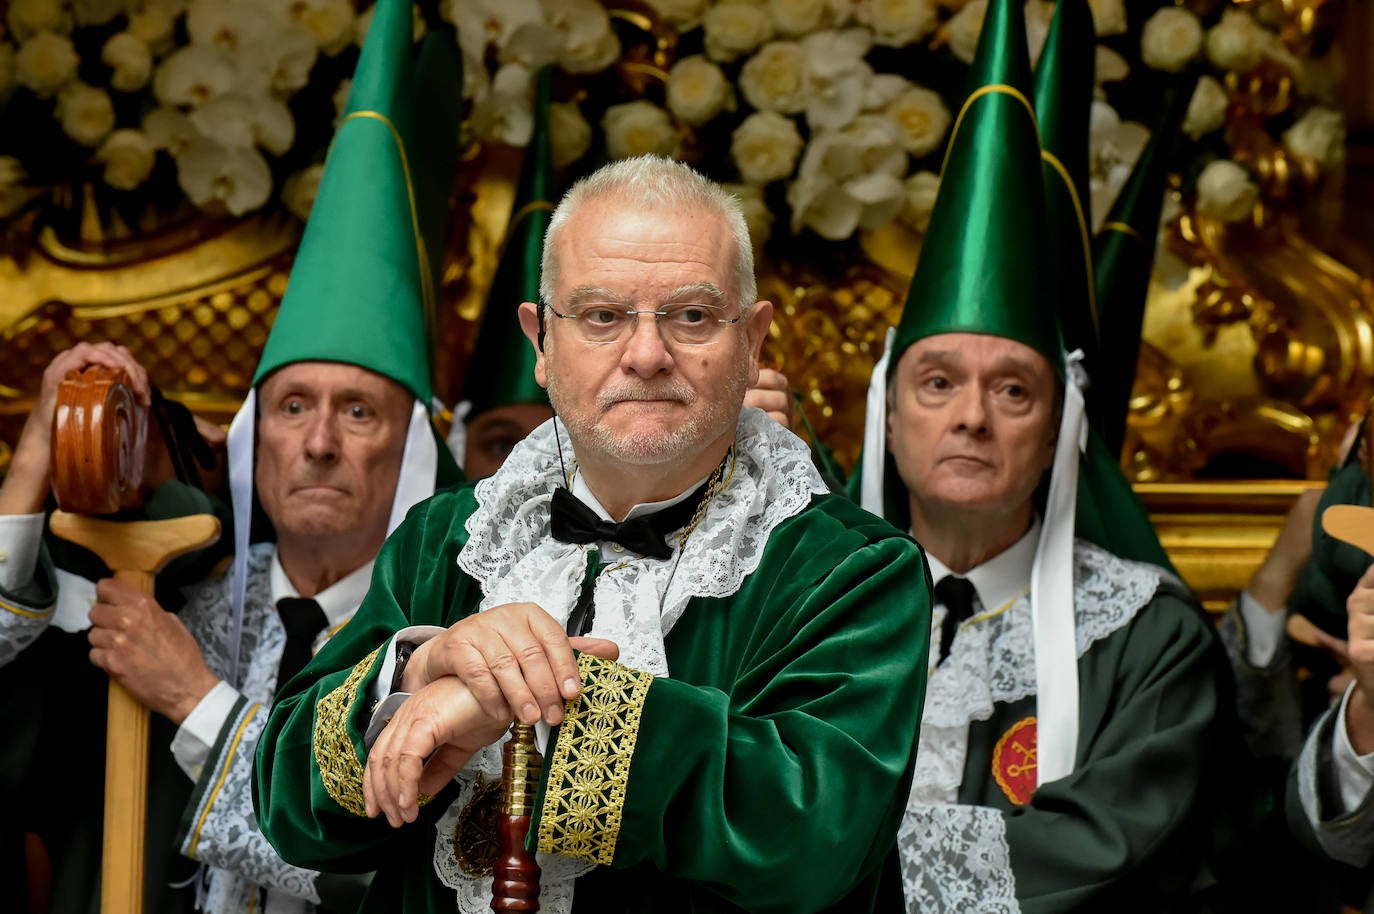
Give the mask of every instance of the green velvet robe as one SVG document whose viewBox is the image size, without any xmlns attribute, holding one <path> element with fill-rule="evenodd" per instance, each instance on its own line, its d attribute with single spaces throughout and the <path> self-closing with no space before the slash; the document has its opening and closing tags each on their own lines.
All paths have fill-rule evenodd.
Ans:
<svg viewBox="0 0 1374 914">
<path fill-rule="evenodd" d="M 730 598 L 694 598 L 665 640 L 671 678 L 659 678 L 583 655 L 584 693 L 550 739 L 529 842 L 541 851 L 571 854 L 605 864 L 577 882 L 575 910 L 670 912 L 895 910 L 899 904 L 890 854 L 907 793 L 921 711 L 930 622 L 923 557 L 910 539 L 838 496 L 822 495 L 771 531 L 757 568 Z M 371 591 L 354 620 L 325 647 L 276 706 L 258 746 L 255 788 L 261 828 L 289 862 L 318 869 L 378 869 L 364 911 L 452 911 L 455 895 L 434 873 L 435 826 L 452 788 L 422 810 L 418 821 L 397 831 L 360 815 L 363 741 L 381 649 L 398 630 L 413 624 L 450 625 L 477 609 L 479 585 L 455 563 L 477 502 L 471 488 L 441 494 L 416 508 L 377 559 Z M 607 764 L 588 767 L 559 757 L 586 744 L 585 719 L 595 709 L 615 717 Z M 570 813 L 566 802 L 574 782 L 595 808 L 590 821 Z M 330 768 L 326 784 L 317 757 Z"/>
</svg>

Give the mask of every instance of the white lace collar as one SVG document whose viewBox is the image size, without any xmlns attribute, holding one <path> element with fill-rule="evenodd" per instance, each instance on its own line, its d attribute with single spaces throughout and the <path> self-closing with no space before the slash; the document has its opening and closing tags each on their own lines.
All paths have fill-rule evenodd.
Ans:
<svg viewBox="0 0 1374 914">
<path fill-rule="evenodd" d="M 973 586 L 985 611 L 994 611 L 1004 608 L 1029 590 L 1035 553 L 1039 541 L 1041 526 L 1038 516 L 1033 516 L 1031 527 L 1024 536 L 1002 552 L 972 569 L 965 576 Z M 944 578 L 955 573 L 931 553 L 926 552 L 933 584 L 937 584 Z"/>
</svg>

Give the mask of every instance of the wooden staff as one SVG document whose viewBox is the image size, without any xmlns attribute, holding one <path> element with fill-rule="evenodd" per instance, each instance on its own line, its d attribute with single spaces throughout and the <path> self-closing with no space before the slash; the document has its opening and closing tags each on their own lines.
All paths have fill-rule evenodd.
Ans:
<svg viewBox="0 0 1374 914">
<path fill-rule="evenodd" d="M 537 750 L 533 727 L 516 721 L 511 728 L 511 737 L 503 747 L 502 796 L 501 810 L 497 817 L 497 855 L 493 870 L 493 897 L 491 907 L 495 912 L 533 912 L 539 910 L 540 870 L 534 854 L 524 847 L 533 810 L 534 794 L 542 765 L 542 758 Z"/>
<path fill-rule="evenodd" d="M 151 595 L 155 576 L 174 557 L 213 543 L 219 536 L 219 523 L 212 515 L 196 515 L 161 521 L 116 522 L 84 516 L 112 512 L 136 502 L 146 448 L 146 413 L 135 401 L 125 372 L 101 366 L 71 372 L 59 387 L 51 450 L 53 488 L 60 507 L 49 520 L 52 533 L 93 551 L 121 579 Z M 101 914 L 142 914 L 148 742 L 148 711 L 124 689 L 111 680 L 108 693 L 101 899 Z"/>
</svg>

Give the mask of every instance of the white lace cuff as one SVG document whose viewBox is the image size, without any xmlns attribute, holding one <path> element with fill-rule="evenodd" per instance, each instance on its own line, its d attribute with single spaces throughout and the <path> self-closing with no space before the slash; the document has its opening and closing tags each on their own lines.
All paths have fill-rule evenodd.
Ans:
<svg viewBox="0 0 1374 914">
<path fill-rule="evenodd" d="M 191 711 L 178 729 L 172 741 L 171 750 L 178 765 L 192 781 L 198 780 L 221 730 L 229 719 L 240 694 L 226 683 L 221 680 Z"/>
<path fill-rule="evenodd" d="M 40 550 L 44 517 L 42 513 L 0 516 L 0 590 L 13 593 L 28 585 L 33 579 Z"/>
<path fill-rule="evenodd" d="M 1347 815 L 1358 809 L 1367 797 L 1374 786 L 1374 753 L 1358 755 L 1350 741 L 1346 724 L 1347 709 L 1354 686 L 1353 681 L 1343 696 L 1333 730 L 1333 751 L 1332 755 L 1334 774 L 1340 797 L 1340 815 Z"/>
<path fill-rule="evenodd" d="M 1286 615 L 1283 611 L 1270 612 L 1247 591 L 1242 591 L 1238 599 L 1239 610 L 1245 626 L 1245 652 L 1247 663 L 1258 669 L 1267 668 L 1273 661 L 1285 634 Z"/>
</svg>

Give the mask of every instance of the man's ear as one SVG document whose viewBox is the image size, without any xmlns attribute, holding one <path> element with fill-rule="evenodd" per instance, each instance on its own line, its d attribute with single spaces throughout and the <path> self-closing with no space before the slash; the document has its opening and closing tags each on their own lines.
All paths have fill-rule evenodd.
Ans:
<svg viewBox="0 0 1374 914">
<path fill-rule="evenodd" d="M 757 385 L 762 346 L 767 337 L 773 314 L 773 304 L 768 301 L 757 301 L 749 311 L 746 317 L 746 330 L 752 365 L 750 383 L 751 387 Z"/>
<path fill-rule="evenodd" d="M 518 314 L 522 330 L 536 350 L 535 380 L 542 387 L 547 387 L 547 371 L 544 352 L 545 330 L 543 314 L 539 304 L 531 302 L 523 302 L 519 307 Z"/>
</svg>

